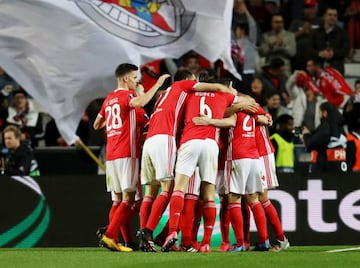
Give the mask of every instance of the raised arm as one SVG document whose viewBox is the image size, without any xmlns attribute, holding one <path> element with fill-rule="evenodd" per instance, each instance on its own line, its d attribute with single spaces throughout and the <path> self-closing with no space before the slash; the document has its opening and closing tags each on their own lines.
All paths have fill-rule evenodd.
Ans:
<svg viewBox="0 0 360 268">
<path fill-rule="evenodd" d="M 153 87 L 148 91 L 144 94 L 136 97 L 134 98 L 130 101 L 130 105 L 133 107 L 144 107 L 153 97 L 157 91 L 168 77 L 170 77 L 170 75 L 169 74 L 165 74 L 159 77 L 159 78 Z"/>
</svg>

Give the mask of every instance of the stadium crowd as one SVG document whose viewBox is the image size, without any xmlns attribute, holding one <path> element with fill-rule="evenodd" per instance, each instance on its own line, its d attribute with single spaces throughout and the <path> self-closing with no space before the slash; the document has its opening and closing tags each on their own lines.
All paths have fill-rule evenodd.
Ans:
<svg viewBox="0 0 360 268">
<path fill-rule="evenodd" d="M 214 200 L 215 192 L 219 194 L 221 202 L 220 214 L 222 238 L 221 251 L 246 251 L 250 249 L 249 232 L 250 209 L 254 217 L 258 231 L 258 240 L 254 248 L 260 251 L 280 251 L 289 247 L 289 242 L 283 231 L 275 208 L 268 199 L 267 190 L 278 186 L 276 173 L 290 173 L 295 171 L 299 156 L 305 152 L 311 153 L 309 172 L 360 172 L 360 80 L 356 80 L 353 89 L 345 80 L 345 63 L 353 60 L 355 50 L 360 48 L 358 31 L 360 7 L 359 1 L 315 1 L 235 0 L 233 9 L 231 55 L 239 75 L 231 74 L 224 69 L 221 61 L 211 62 L 192 50 L 178 59 L 158 59 L 140 66 L 141 86 L 137 79 L 137 66 L 122 63 L 116 70 L 117 87 L 130 90 L 115 90 L 105 99 L 97 99 L 90 103 L 79 124 L 77 134 L 86 145 L 106 146 L 107 186 L 113 201 L 109 214 L 109 225 L 98 233 L 103 245 L 114 251 L 131 251 L 139 248 L 144 251 L 157 251 L 155 244 L 159 245 L 162 251 L 179 250 L 190 252 L 209 252 L 211 236 L 216 215 Z M 68 146 L 60 135 L 52 118 L 38 107 L 34 99 L 26 93 L 26 85 L 19 85 L 0 68 L 0 130 L 7 134 L 9 125 L 16 125 L 22 132 L 22 140 L 35 150 L 39 146 Z M 115 148 L 117 133 L 115 129 L 123 123 L 128 129 L 125 144 L 136 146 L 127 150 Z M 140 212 L 139 245 L 133 241 L 129 233 L 130 219 Z M 112 94 L 121 94 L 124 99 L 120 110 L 110 108 L 113 117 L 111 127 L 106 125 Z M 169 223 L 156 238 L 153 233 L 168 203 L 170 207 Z M 130 139 L 130 127 L 135 124 L 135 132 L 141 132 L 149 119 L 148 132 L 142 150 L 140 134 L 134 141 Z M 205 225 L 203 240 L 198 244 L 197 237 L 201 216 Z M 267 221 L 273 229 L 277 241 L 270 246 Z M 232 247 L 229 243 L 229 230 L 230 222 L 237 241 Z M 119 180 L 117 172 L 124 167 L 121 176 L 129 176 L 129 181 Z M 136 190 L 142 184 L 146 186 L 143 199 Z M 128 113 L 125 119 L 116 113 L 125 109 Z M 163 156 L 152 158 L 160 147 L 163 151 Z M 179 230 L 182 234 L 181 245 L 176 246 Z M 120 231 L 125 244 L 117 243 Z M 184 120 L 177 119 L 181 110 L 184 114 Z M 2 161 L 4 172 L 9 161 Z M 221 127 L 219 143 L 216 133 Z M 95 131 L 106 126 L 106 131 Z M 201 103 L 205 98 L 213 101 Z M 141 173 L 141 179 L 133 179 Z M 4 153 L 5 160 L 10 154 Z"/>
</svg>

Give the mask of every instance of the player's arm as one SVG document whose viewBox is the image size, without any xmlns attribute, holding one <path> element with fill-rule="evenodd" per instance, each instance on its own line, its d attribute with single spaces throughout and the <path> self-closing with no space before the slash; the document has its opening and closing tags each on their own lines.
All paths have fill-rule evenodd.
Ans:
<svg viewBox="0 0 360 268">
<path fill-rule="evenodd" d="M 250 113 L 255 114 L 259 111 L 260 107 L 262 109 L 259 105 L 252 97 L 245 95 L 239 95 L 241 96 L 237 96 L 237 100 L 234 104 L 227 108 L 225 113 L 225 117 L 227 117 L 231 115 L 240 111 L 242 111 L 246 113 Z"/>
<path fill-rule="evenodd" d="M 271 115 L 267 114 L 268 115 L 255 115 L 255 119 L 257 124 L 266 125 L 264 126 L 271 127 L 273 123 L 273 121 Z"/>
<path fill-rule="evenodd" d="M 106 122 L 104 118 L 100 115 L 98 114 L 93 124 L 93 128 L 96 130 L 98 130 L 104 127 L 105 127 Z"/>
<path fill-rule="evenodd" d="M 236 123 L 236 114 L 234 114 L 229 117 L 224 118 L 220 119 L 216 119 L 210 118 L 204 115 L 202 115 L 199 117 L 193 117 L 192 122 L 196 125 L 208 126 L 209 125 L 221 128 L 228 128 L 235 127 Z"/>
<path fill-rule="evenodd" d="M 232 94 L 235 95 L 237 94 L 236 90 L 231 87 L 228 87 L 222 84 L 218 83 L 213 83 L 199 82 L 194 86 L 195 91 L 206 91 L 211 92 L 215 91 Z"/>
<path fill-rule="evenodd" d="M 159 77 L 159 78 L 153 87 L 148 91 L 144 94 L 131 99 L 130 104 L 130 106 L 135 107 L 133 108 L 140 107 L 144 107 L 153 97 L 157 91 L 168 77 L 170 77 L 170 75 L 169 74 L 165 74 Z"/>
</svg>

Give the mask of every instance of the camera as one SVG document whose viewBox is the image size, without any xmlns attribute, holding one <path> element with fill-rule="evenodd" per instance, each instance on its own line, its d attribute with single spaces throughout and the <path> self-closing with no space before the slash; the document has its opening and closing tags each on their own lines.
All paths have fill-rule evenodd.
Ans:
<svg viewBox="0 0 360 268">
<path fill-rule="evenodd" d="M 295 127 L 293 131 L 293 134 L 296 136 L 300 136 L 302 133 L 303 127 L 301 126 L 297 126 L 299 127 Z"/>
</svg>

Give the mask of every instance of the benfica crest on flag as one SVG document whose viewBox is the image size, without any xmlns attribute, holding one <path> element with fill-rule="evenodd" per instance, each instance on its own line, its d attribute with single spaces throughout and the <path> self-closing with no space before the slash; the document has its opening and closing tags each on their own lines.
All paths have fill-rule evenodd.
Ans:
<svg viewBox="0 0 360 268">
<path fill-rule="evenodd" d="M 83 12 L 96 23 L 107 31 L 119 37 L 123 38 L 140 46 L 147 47 L 153 47 L 167 44 L 173 42 L 184 34 L 188 30 L 197 13 L 186 10 L 181 0 L 157 0 L 153 1 L 139 0 L 134 1 L 130 0 L 97 0 L 85 1 L 77 0 L 76 3 Z"/>
</svg>

